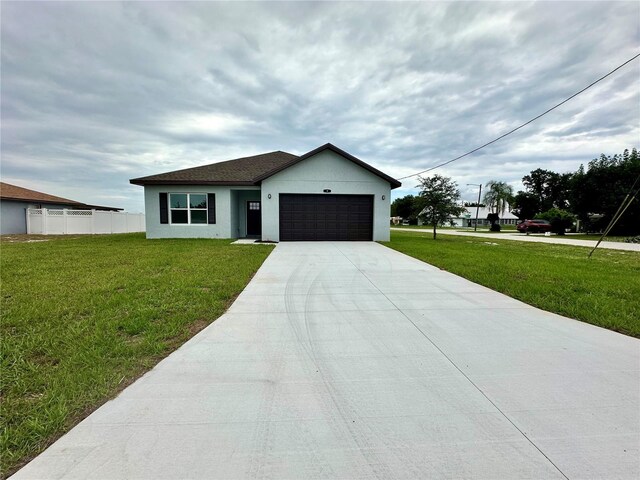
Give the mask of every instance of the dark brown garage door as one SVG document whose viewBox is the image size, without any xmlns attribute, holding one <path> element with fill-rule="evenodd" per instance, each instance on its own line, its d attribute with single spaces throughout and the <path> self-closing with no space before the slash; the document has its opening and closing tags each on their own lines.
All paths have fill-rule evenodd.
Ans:
<svg viewBox="0 0 640 480">
<path fill-rule="evenodd" d="M 281 241 L 316 241 L 337 240 L 368 241 L 372 240 L 373 226 L 373 196 L 369 195 L 296 194 L 280 194 L 280 216 L 279 220 Z"/>
</svg>

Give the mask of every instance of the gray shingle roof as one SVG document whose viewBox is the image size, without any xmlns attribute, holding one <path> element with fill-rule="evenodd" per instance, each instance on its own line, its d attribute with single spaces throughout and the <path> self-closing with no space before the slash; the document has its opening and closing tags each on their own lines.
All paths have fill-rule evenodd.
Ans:
<svg viewBox="0 0 640 480">
<path fill-rule="evenodd" d="M 263 154 L 235 159 L 212 164 L 143 177 L 130 180 L 132 184 L 142 185 L 153 184 L 196 184 L 219 185 L 254 185 L 257 179 L 298 159 L 298 156 L 283 151 L 275 151 Z"/>
<path fill-rule="evenodd" d="M 392 188 L 400 187 L 400 182 L 344 151 L 328 143 L 301 156 L 297 156 L 283 151 L 278 151 L 196 167 L 143 177 L 131 179 L 130 183 L 140 185 L 160 184 L 158 185 L 181 184 L 224 185 L 257 185 L 263 180 L 280 171 L 296 163 L 312 156 L 324 150 L 329 149 L 375 174 L 389 182 Z"/>
</svg>

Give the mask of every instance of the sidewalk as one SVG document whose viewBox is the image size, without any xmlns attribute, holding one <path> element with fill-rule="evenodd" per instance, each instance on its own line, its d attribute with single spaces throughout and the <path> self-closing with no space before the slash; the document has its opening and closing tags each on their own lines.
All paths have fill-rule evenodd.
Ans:
<svg viewBox="0 0 640 480">
<path fill-rule="evenodd" d="M 529 242 L 535 242 L 588 247 L 592 248 L 596 245 L 597 241 L 588 240 L 572 239 L 568 236 L 561 238 L 554 236 L 547 237 L 539 234 L 527 235 L 516 232 L 500 233 L 462 232 L 456 230 L 438 229 L 437 234 L 485 238 L 504 240 L 511 240 Z M 597 248 L 640 252 L 640 244 L 636 244 L 620 242 L 603 241 Z M 392 226 L 391 231 L 405 231 L 427 233 L 433 232 L 429 229 L 409 228 L 393 228 Z"/>
</svg>

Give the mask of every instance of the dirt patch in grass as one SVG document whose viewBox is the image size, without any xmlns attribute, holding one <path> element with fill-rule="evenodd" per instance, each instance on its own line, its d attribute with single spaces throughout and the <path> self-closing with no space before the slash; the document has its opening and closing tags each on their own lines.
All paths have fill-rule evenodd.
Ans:
<svg viewBox="0 0 640 480">
<path fill-rule="evenodd" d="M 6 235 L 0 235 L 0 243 L 30 243 L 51 241 L 58 240 L 68 240 L 82 238 L 82 235 L 39 235 L 17 234 L 8 234 Z"/>
</svg>

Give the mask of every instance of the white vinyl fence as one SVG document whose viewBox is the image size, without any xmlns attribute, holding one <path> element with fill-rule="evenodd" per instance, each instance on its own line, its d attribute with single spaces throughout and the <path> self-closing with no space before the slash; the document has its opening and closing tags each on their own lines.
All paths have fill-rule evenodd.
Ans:
<svg viewBox="0 0 640 480">
<path fill-rule="evenodd" d="M 145 215 L 140 213 L 133 213 L 109 211 L 93 210 L 48 209 L 44 208 L 40 209 L 26 209 L 27 234 L 61 235 L 66 234 L 105 234 L 139 232 L 145 232 Z"/>
</svg>

